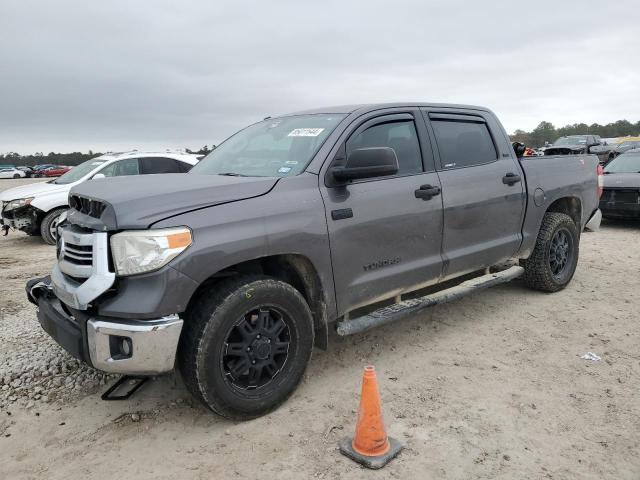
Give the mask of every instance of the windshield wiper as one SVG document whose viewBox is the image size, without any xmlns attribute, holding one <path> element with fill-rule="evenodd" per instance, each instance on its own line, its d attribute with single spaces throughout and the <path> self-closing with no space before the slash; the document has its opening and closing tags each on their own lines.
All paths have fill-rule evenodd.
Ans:
<svg viewBox="0 0 640 480">
<path fill-rule="evenodd" d="M 249 175 L 242 174 L 234 172 L 225 172 L 223 173 L 217 173 L 217 175 L 226 176 L 247 177 L 249 177 Z"/>
</svg>

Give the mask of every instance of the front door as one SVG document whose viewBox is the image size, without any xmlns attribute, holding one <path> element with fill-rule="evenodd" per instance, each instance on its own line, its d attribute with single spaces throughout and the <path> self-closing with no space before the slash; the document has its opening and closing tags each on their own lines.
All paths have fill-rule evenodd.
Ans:
<svg viewBox="0 0 640 480">
<path fill-rule="evenodd" d="M 420 285 L 436 282 L 442 274 L 441 239 L 443 225 L 441 196 L 437 193 L 431 196 L 417 196 L 415 191 L 431 187 L 431 192 L 438 192 L 440 185 L 433 161 L 433 155 L 424 124 L 419 116 L 421 112 L 409 110 L 386 115 L 370 114 L 347 131 L 339 146 L 343 158 L 356 148 L 379 147 L 393 147 L 398 159 L 399 171 L 397 175 L 355 181 L 347 186 L 322 187 L 329 232 L 338 310 L 342 314 L 369 303 L 394 296 Z"/>
</svg>

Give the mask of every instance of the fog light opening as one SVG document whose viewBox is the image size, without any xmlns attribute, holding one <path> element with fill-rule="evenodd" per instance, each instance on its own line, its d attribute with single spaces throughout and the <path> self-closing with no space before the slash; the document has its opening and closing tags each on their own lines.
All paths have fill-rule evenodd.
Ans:
<svg viewBox="0 0 640 480">
<path fill-rule="evenodd" d="M 111 335 L 109 338 L 111 358 L 115 360 L 121 360 L 131 358 L 133 351 L 133 347 L 131 338 L 127 337 Z"/>
</svg>

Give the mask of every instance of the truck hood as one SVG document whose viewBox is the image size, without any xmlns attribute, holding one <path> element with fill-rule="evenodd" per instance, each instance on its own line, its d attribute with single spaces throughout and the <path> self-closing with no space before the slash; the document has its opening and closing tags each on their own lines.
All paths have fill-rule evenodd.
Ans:
<svg viewBox="0 0 640 480">
<path fill-rule="evenodd" d="M 69 213 L 69 222 L 90 228 L 106 230 L 147 228 L 158 221 L 190 211 L 264 195 L 270 191 L 279 179 L 272 177 L 238 177 L 189 173 L 191 174 L 164 174 L 106 178 L 83 183 L 71 189 L 70 194 L 98 201 L 106 205 L 104 211 L 98 219 L 73 209 Z"/>
<path fill-rule="evenodd" d="M 0 192 L 0 201 L 8 201 L 23 198 L 36 197 L 53 193 L 63 192 L 69 189 L 70 185 L 59 185 L 51 183 L 34 183 L 13 188 Z"/>
<path fill-rule="evenodd" d="M 614 174 L 608 174 L 604 176 L 604 188 L 636 188 L 640 189 L 640 173 L 616 173 Z"/>
</svg>

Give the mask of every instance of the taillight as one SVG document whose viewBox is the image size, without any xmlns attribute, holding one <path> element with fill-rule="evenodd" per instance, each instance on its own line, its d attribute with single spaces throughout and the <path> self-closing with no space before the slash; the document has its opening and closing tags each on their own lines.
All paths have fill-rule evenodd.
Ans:
<svg viewBox="0 0 640 480">
<path fill-rule="evenodd" d="M 597 190 L 598 198 L 600 199 L 603 193 L 604 181 L 604 169 L 602 165 L 598 164 L 597 169 Z"/>
</svg>

